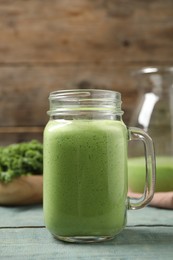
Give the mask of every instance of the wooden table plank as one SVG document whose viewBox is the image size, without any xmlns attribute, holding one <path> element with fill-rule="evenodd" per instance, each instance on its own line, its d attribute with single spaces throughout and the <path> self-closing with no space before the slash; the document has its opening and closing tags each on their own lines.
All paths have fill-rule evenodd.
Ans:
<svg viewBox="0 0 173 260">
<path fill-rule="evenodd" d="M 0 251 L 1 259 L 8 259 L 12 258 L 13 260 L 26 259 L 70 259 L 74 260 L 79 259 L 85 260 L 90 259 L 103 259 L 101 260 L 110 259 L 127 259 L 132 260 L 141 259 L 161 259 L 159 260 L 168 259 L 172 260 L 173 252 L 173 228 L 165 227 L 139 227 L 135 228 L 127 228 L 114 239 L 115 240 L 98 244 L 70 244 L 59 241 L 53 238 L 45 228 L 35 228 L 1 229 L 0 235 Z"/>
<path fill-rule="evenodd" d="M 128 213 L 128 223 L 127 221 L 128 226 L 145 225 L 154 225 L 152 226 L 157 225 L 169 225 L 173 227 L 173 210 L 159 209 L 160 208 L 145 207 L 145 208 L 138 210 L 129 210 Z"/>
<path fill-rule="evenodd" d="M 32 226 L 42 226 L 44 225 L 43 218 L 43 214 L 42 205 L 31 205 L 31 206 L 11 207 L 0 207 L 0 228 L 3 227 L 13 227 Z"/>
<path fill-rule="evenodd" d="M 0 207 L 0 227 L 14 227 L 31 226 L 35 226 L 35 227 L 44 225 L 44 221 L 42 205 L 30 205 L 32 206 L 10 207 Z M 128 220 L 126 225 L 130 227 L 138 225 L 154 225 L 166 225 L 173 226 L 173 210 L 155 209 L 157 208 L 146 207 L 146 208 L 139 210 L 129 210 L 127 213 L 127 218 Z"/>
</svg>

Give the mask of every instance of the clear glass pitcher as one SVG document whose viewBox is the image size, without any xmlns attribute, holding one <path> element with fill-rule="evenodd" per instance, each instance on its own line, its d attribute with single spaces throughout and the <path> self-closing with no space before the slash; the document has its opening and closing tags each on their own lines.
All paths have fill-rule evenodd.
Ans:
<svg viewBox="0 0 173 260">
<path fill-rule="evenodd" d="M 142 129 L 129 127 L 128 129 L 122 120 L 121 99 L 121 94 L 113 91 L 88 89 L 82 90 L 71 90 L 52 92 L 49 97 L 50 103 L 50 109 L 48 112 L 50 119 L 44 130 L 44 214 L 46 226 L 53 235 L 59 239 L 71 242 L 97 242 L 111 239 L 125 227 L 126 223 L 126 213 L 127 209 L 140 209 L 149 203 L 153 197 L 155 180 L 155 159 L 152 139 Z M 127 196 L 128 185 L 127 158 L 127 145 L 129 140 L 136 140 L 144 142 L 145 147 L 144 151 L 146 164 L 146 187 L 143 196 L 135 200 Z"/>
<path fill-rule="evenodd" d="M 135 75 L 138 88 L 138 95 L 137 102 L 134 106 L 133 114 L 131 120 L 130 125 L 142 128 L 145 131 L 151 136 L 154 142 L 156 157 L 156 191 L 169 191 L 173 190 L 173 67 L 155 68 L 157 67 L 147 67 L 137 71 L 136 71 Z M 144 184 L 144 164 L 142 159 L 140 158 L 143 152 L 143 147 L 137 144 L 136 146 L 131 145 L 129 155 L 136 158 L 129 160 L 129 184 L 131 189 L 136 192 L 142 192 Z M 142 172 L 143 178 L 143 182 L 139 181 L 139 173 Z"/>
</svg>

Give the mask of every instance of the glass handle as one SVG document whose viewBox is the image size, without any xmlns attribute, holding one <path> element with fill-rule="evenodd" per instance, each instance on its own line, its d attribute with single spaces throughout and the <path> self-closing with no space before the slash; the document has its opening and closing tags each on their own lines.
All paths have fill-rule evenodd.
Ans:
<svg viewBox="0 0 173 260">
<path fill-rule="evenodd" d="M 145 207 L 152 199 L 154 194 L 155 184 L 155 173 L 156 169 L 155 156 L 153 141 L 147 133 L 141 129 L 133 127 L 129 127 L 129 141 L 135 140 L 144 142 L 145 161 L 146 169 L 146 174 L 145 187 L 143 195 L 139 198 L 135 198 L 129 197 L 128 200 L 128 209 L 139 209 Z"/>
</svg>

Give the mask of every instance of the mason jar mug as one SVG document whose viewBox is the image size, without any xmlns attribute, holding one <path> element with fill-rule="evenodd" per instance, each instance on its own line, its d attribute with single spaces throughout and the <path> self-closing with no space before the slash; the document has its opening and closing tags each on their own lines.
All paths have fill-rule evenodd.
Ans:
<svg viewBox="0 0 173 260">
<path fill-rule="evenodd" d="M 46 226 L 51 233 L 58 239 L 71 242 L 97 242 L 112 239 L 126 226 L 126 215 L 127 209 L 138 209 L 143 207 L 149 203 L 153 197 L 155 180 L 155 159 L 152 139 L 142 129 L 129 127 L 128 129 L 122 120 L 121 99 L 121 94 L 117 92 L 105 90 L 85 89 L 77 90 L 66 90 L 52 92 L 49 97 L 50 103 L 50 108 L 48 112 L 50 119 L 47 124 L 44 131 L 44 217 Z M 143 196 L 139 199 L 135 199 L 128 197 L 128 171 L 127 167 L 128 159 L 128 141 L 138 140 L 143 142 L 145 147 L 146 173 L 146 184 Z"/>
</svg>

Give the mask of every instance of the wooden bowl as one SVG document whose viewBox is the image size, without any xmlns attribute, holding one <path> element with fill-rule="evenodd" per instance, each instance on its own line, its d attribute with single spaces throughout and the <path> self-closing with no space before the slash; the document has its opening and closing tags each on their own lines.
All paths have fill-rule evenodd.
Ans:
<svg viewBox="0 0 173 260">
<path fill-rule="evenodd" d="M 34 175 L 30 176 L 22 176 L 13 180 L 12 182 L 6 184 L 2 183 L 0 183 L 0 205 L 24 205 L 40 203 L 42 202 L 43 194 L 43 176 L 41 175 Z"/>
</svg>

